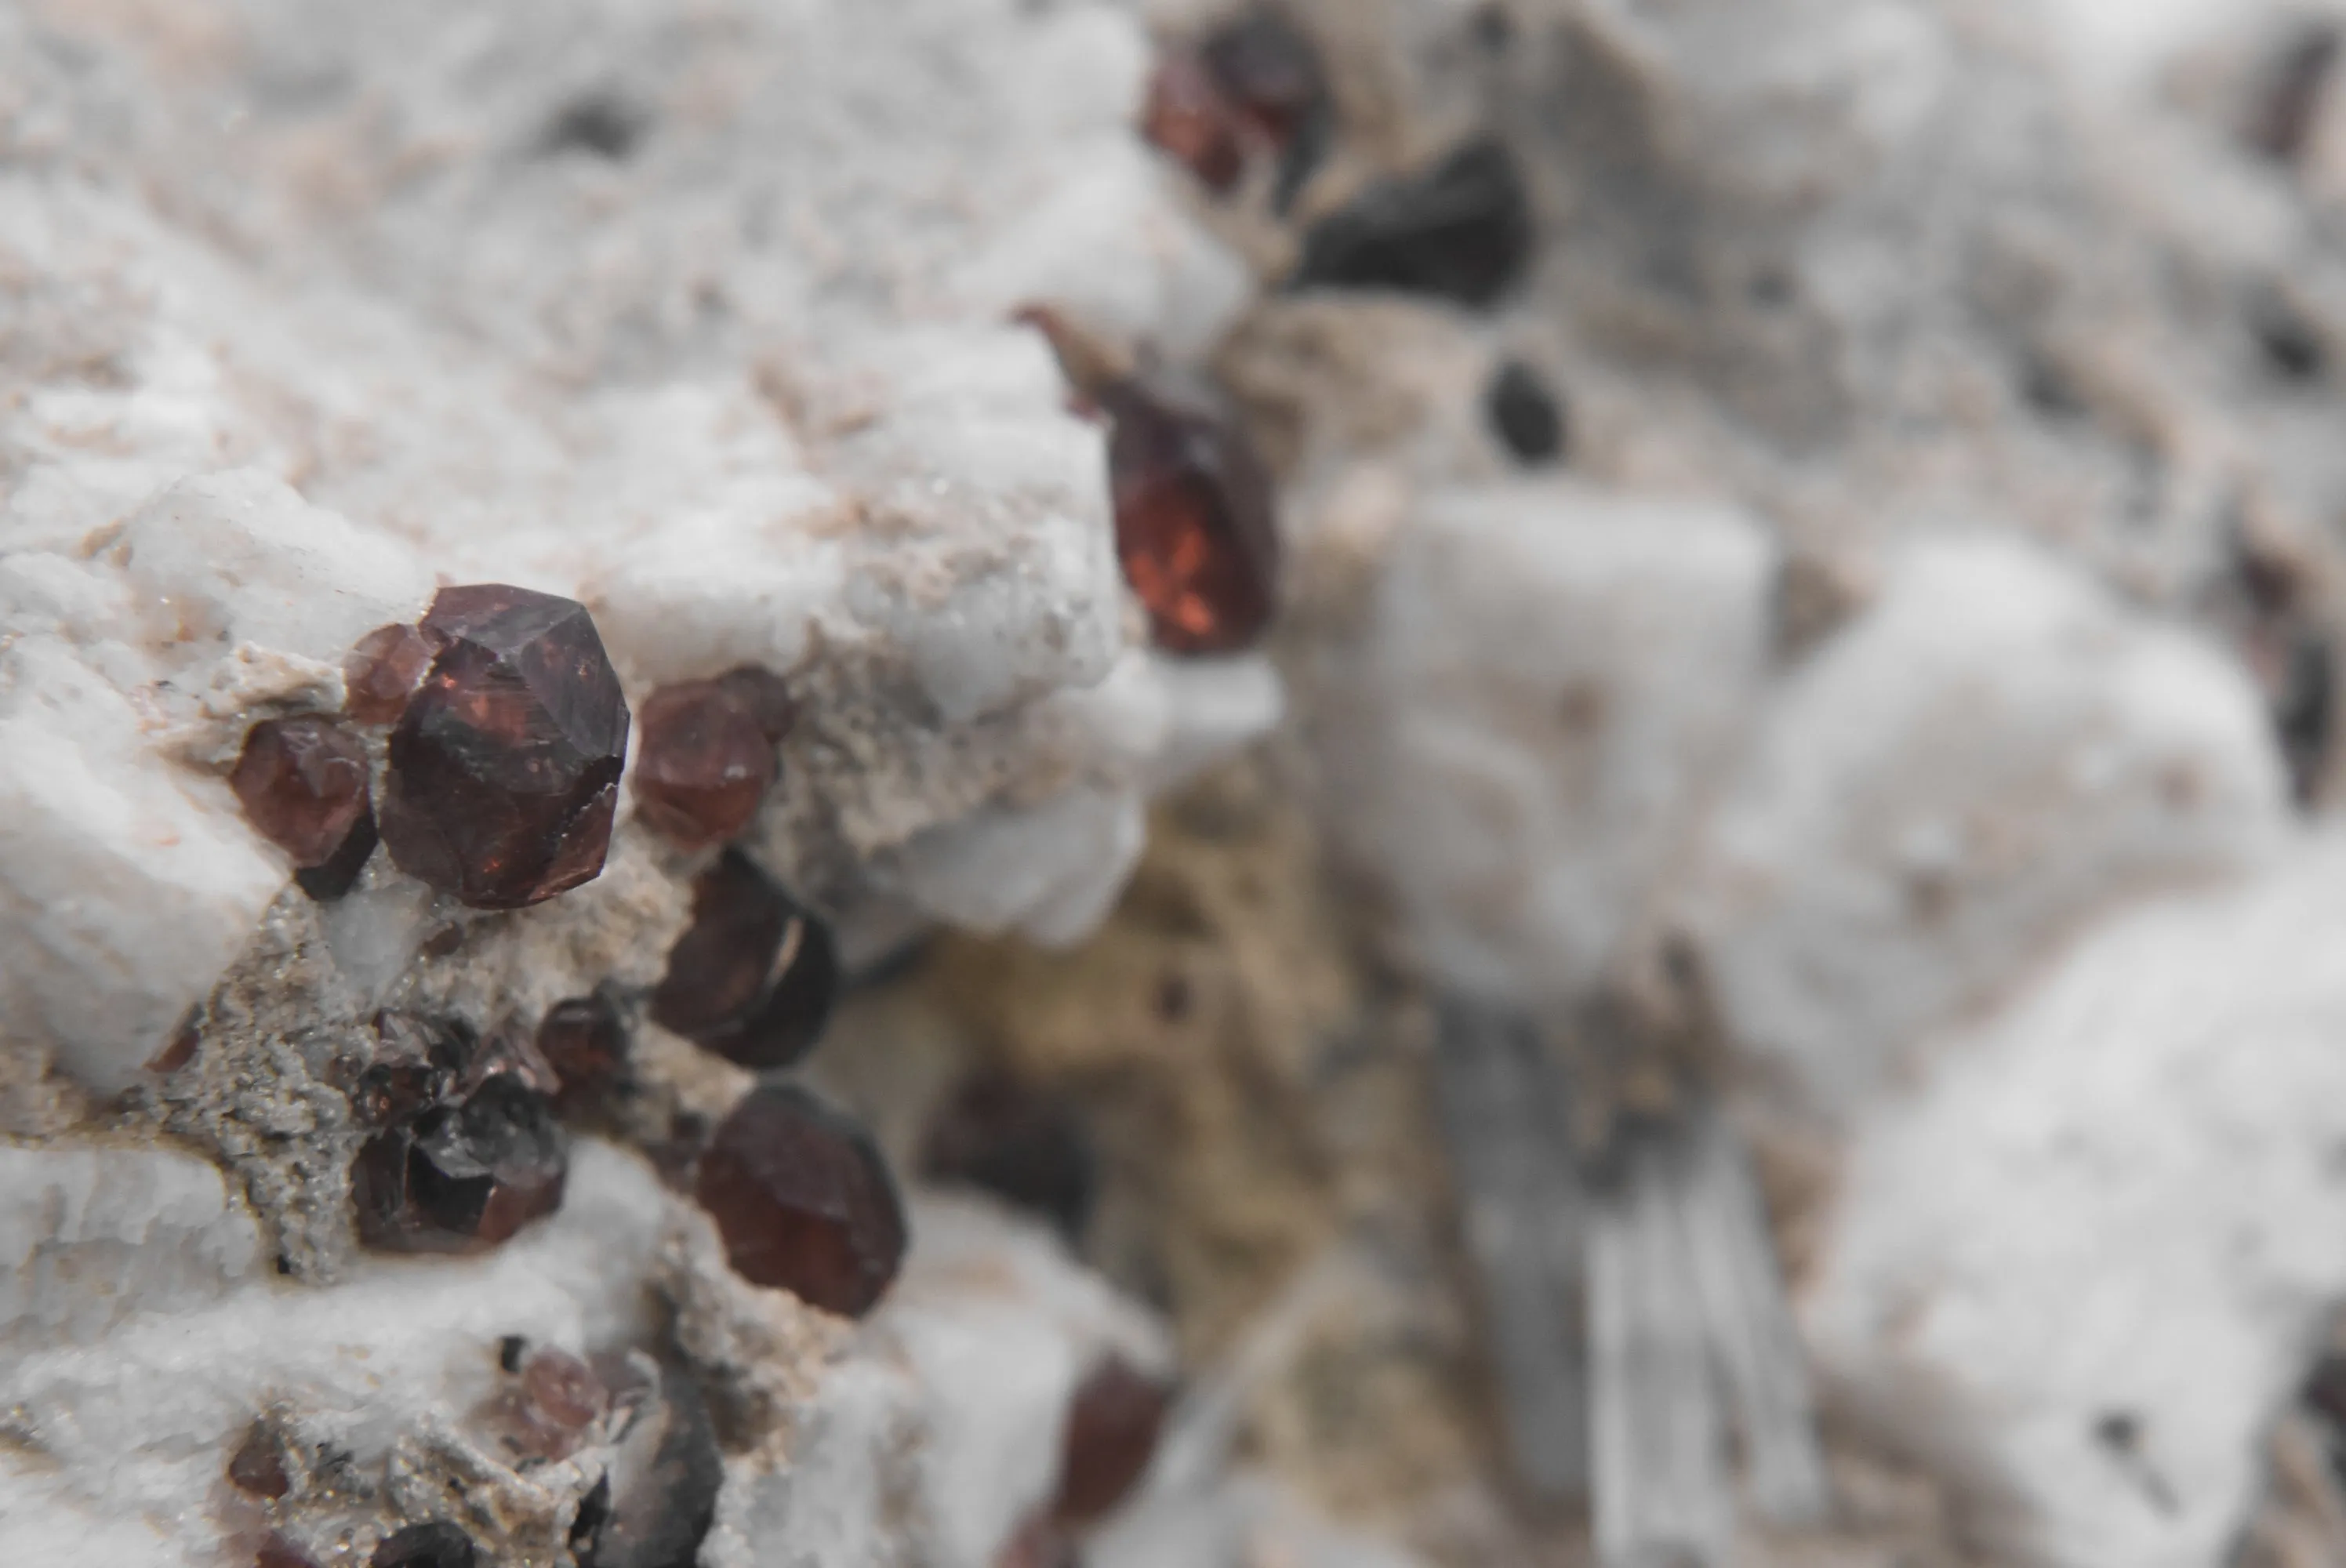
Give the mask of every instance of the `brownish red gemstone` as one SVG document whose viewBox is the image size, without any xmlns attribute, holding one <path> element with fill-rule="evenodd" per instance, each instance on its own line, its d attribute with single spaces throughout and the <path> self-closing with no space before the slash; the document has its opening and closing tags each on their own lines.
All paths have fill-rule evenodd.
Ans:
<svg viewBox="0 0 2346 1568">
<path fill-rule="evenodd" d="M 1005 1073 L 989 1071 L 968 1077 L 939 1107 L 925 1130 L 921 1149 L 921 1172 L 931 1180 L 967 1183 L 1049 1218 L 1071 1242 L 1079 1240 L 1090 1213 L 1096 1186 L 1096 1157 L 1081 1119 L 1070 1102 Z"/>
<path fill-rule="evenodd" d="M 370 811 L 369 761 L 363 741 L 332 720 L 313 715 L 265 720 L 251 726 L 230 780 L 250 822 L 302 868 L 321 866 L 335 857 Z"/>
<path fill-rule="evenodd" d="M 468 1253 L 485 1250 L 510 1238 L 526 1223 L 558 1209 L 566 1178 L 566 1148 L 548 1099 L 510 1073 L 495 1073 L 459 1101 L 435 1101 L 419 1113 L 393 1122 L 362 1146 L 352 1173 L 353 1201 L 361 1242 L 378 1250 L 417 1253 Z"/>
<path fill-rule="evenodd" d="M 651 1016 L 663 1026 L 748 1067 L 766 1069 L 788 1066 L 803 1057 L 820 1038 L 837 989 L 838 963 L 831 932 L 823 920 L 800 906 L 746 855 L 729 849 L 694 883 L 692 921 L 670 951 L 666 972 L 651 1000 Z"/>
<path fill-rule="evenodd" d="M 315 1559 L 278 1531 L 270 1530 L 263 1535 L 255 1553 L 254 1568 L 317 1568 Z"/>
<path fill-rule="evenodd" d="M 1241 650 L 1261 635 L 1276 606 L 1278 550 L 1269 478 L 1246 439 L 1229 421 L 1136 379 L 1101 388 L 1098 400 L 1110 419 L 1109 465 L 1117 551 L 1127 581 L 1148 612 L 1155 642 L 1169 652 L 1189 656 Z"/>
<path fill-rule="evenodd" d="M 618 1083 L 630 1052 L 627 1024 L 616 1005 L 600 992 L 559 1001 L 548 1009 L 536 1033 L 536 1049 L 558 1080 L 557 1105 L 566 1110 L 591 1105 Z"/>
<path fill-rule="evenodd" d="M 1149 1466 L 1170 1401 L 1171 1389 L 1112 1353 L 1086 1377 L 1071 1402 L 1063 1444 L 1060 1484 L 1056 1511 L 1060 1519 L 1079 1523 L 1097 1520 L 1122 1502 Z"/>
<path fill-rule="evenodd" d="M 1143 133 L 1147 139 L 1186 167 L 1212 191 L 1226 192 L 1235 186 L 1244 168 L 1244 152 L 1239 115 L 1216 84 L 1204 61 L 1193 51 L 1176 49 L 1162 56 L 1152 76 L 1143 113 Z"/>
<path fill-rule="evenodd" d="M 787 697 L 763 691 L 756 677 L 765 673 L 744 671 L 734 677 L 674 683 L 656 690 L 638 714 L 641 729 L 633 784 L 640 814 L 648 823 L 687 848 L 699 848 L 736 838 L 749 824 L 776 773 L 775 739 L 790 720 Z"/>
<path fill-rule="evenodd" d="M 440 650 L 390 737 L 388 781 L 380 822 L 383 840 L 398 868 L 474 907 L 509 910 L 542 901 L 598 875 L 607 850 L 630 718 L 619 686 L 588 613 L 576 601 L 499 584 L 442 589 L 421 629 Z"/>
<path fill-rule="evenodd" d="M 255 1420 L 228 1461 L 226 1474 L 232 1484 L 248 1494 L 270 1500 L 283 1499 L 291 1489 L 291 1478 L 278 1435 L 267 1420 Z"/>
<path fill-rule="evenodd" d="M 718 1224 L 734 1270 L 754 1284 L 788 1289 L 814 1307 L 861 1318 L 876 1304 L 899 1270 L 906 1243 L 905 1220 L 894 1183 L 867 1131 L 794 1084 L 769 1084 L 754 1089 L 719 1125 L 699 1164 L 696 1196 Z"/>
<path fill-rule="evenodd" d="M 432 660 L 434 647 L 415 626 L 402 623 L 383 626 L 363 636 L 345 658 L 343 667 L 346 694 L 345 712 L 354 720 L 367 724 L 389 724 L 396 721 Z"/>
</svg>

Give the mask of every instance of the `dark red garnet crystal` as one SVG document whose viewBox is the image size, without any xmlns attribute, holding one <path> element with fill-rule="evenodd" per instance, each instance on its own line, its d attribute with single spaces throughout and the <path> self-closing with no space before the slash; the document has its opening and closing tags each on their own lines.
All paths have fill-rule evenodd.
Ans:
<svg viewBox="0 0 2346 1568">
<path fill-rule="evenodd" d="M 1084 1523 L 1105 1515 L 1121 1502 L 1148 1467 L 1170 1402 L 1170 1388 L 1136 1369 L 1121 1357 L 1111 1354 L 1087 1375 L 1073 1397 L 1065 1432 L 1056 1512 L 1061 1519 Z"/>
<path fill-rule="evenodd" d="M 670 951 L 666 972 L 652 997 L 651 1016 L 661 1025 L 746 1066 L 765 1070 L 790 1065 L 803 1057 L 820 1038 L 837 989 L 838 963 L 831 932 L 823 920 L 799 905 L 748 856 L 729 849 L 694 881 L 692 921 Z"/>
<path fill-rule="evenodd" d="M 270 1500 L 282 1500 L 291 1489 L 291 1478 L 280 1439 L 269 1422 L 257 1420 L 249 1429 L 227 1463 L 226 1474 L 232 1484 L 248 1494 Z"/>
<path fill-rule="evenodd" d="M 406 1020 L 386 1019 L 377 1026 L 383 1046 L 352 1094 L 353 1110 L 362 1123 L 380 1128 L 361 1148 L 351 1174 L 358 1233 L 362 1243 L 380 1251 L 470 1254 L 507 1241 L 528 1221 L 553 1213 L 560 1205 L 566 1176 L 566 1142 L 529 1053 L 480 1047 L 464 1031 L 440 1031 L 420 1053 L 412 1037 L 421 1032 Z"/>
<path fill-rule="evenodd" d="M 433 657 L 434 647 L 415 626 L 393 623 L 377 628 L 362 637 L 343 661 L 347 715 L 363 724 L 389 724 L 398 720 Z"/>
<path fill-rule="evenodd" d="M 734 1269 L 754 1284 L 788 1289 L 815 1307 L 851 1317 L 862 1317 L 880 1298 L 897 1273 L 906 1244 L 905 1220 L 894 1183 L 867 1131 L 795 1084 L 768 1084 L 749 1093 L 719 1126 L 698 1167 L 697 1199 L 717 1222 Z"/>
<path fill-rule="evenodd" d="M 1372 185 L 1344 207 L 1322 218 L 1307 234 L 1290 287 L 1392 290 L 1448 299 L 1472 307 L 1491 305 L 1522 274 L 1532 254 L 1534 229 L 1529 199 L 1515 160 L 1502 143 L 1483 139 L 1460 148 L 1427 170 Z"/>
<path fill-rule="evenodd" d="M 586 610 L 575 601 L 498 584 L 442 589 L 421 627 L 439 652 L 391 735 L 381 835 L 398 868 L 478 909 L 514 909 L 539 902 L 596 877 L 607 850 L 628 730 L 628 712 L 615 674 Z"/>
<path fill-rule="evenodd" d="M 658 688 L 642 706 L 634 787 L 639 811 L 646 822 L 688 849 L 730 840 L 747 827 L 776 774 L 775 745 L 790 723 L 790 704 L 775 678 L 763 670 L 747 667 L 720 678 L 674 683 Z"/>
<path fill-rule="evenodd" d="M 1178 48 L 1162 56 L 1152 76 L 1143 113 L 1142 131 L 1148 140 L 1188 168 L 1210 190 L 1226 193 L 1236 185 L 1244 168 L 1243 123 L 1238 110 L 1222 93 L 1199 54 Z"/>
<path fill-rule="evenodd" d="M 1246 647 L 1260 635 L 1275 610 L 1278 554 L 1270 479 L 1243 435 L 1230 421 L 1135 378 L 1100 388 L 1097 400 L 1111 420 L 1109 465 L 1117 551 L 1127 581 L 1149 614 L 1154 639 L 1163 649 L 1184 656 L 1228 653 Z"/>
<path fill-rule="evenodd" d="M 1085 1127 L 1072 1103 L 1005 1073 L 990 1071 L 973 1074 L 944 1102 L 925 1129 L 921 1150 L 921 1173 L 933 1181 L 967 1183 L 1049 1218 L 1072 1244 L 1081 1239 L 1096 1188 L 1096 1157 Z"/>
<path fill-rule="evenodd" d="M 558 1081 L 557 1105 L 566 1111 L 595 1103 L 617 1084 L 626 1067 L 630 1045 L 626 1022 L 610 998 L 600 993 L 561 1000 L 549 1008 L 536 1029 L 536 1047 Z"/>
<path fill-rule="evenodd" d="M 319 868 L 335 860 L 355 838 L 371 850 L 374 840 L 367 752 L 361 738 L 331 719 L 308 715 L 260 721 L 250 728 L 230 782 L 248 819 L 260 832 L 287 852 L 298 869 Z"/>
</svg>

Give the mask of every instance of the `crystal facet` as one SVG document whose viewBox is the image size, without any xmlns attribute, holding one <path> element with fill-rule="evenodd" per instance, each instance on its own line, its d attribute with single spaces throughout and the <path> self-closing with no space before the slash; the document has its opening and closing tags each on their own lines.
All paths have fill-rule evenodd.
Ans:
<svg viewBox="0 0 2346 1568">
<path fill-rule="evenodd" d="M 719 1126 L 699 1166 L 696 1196 L 718 1224 L 735 1271 L 755 1284 L 789 1289 L 813 1306 L 855 1318 L 870 1310 L 893 1279 L 906 1244 L 905 1220 L 894 1184 L 867 1131 L 793 1084 L 767 1084 L 748 1094 Z"/>
<path fill-rule="evenodd" d="M 1050 1218 L 1072 1244 L 1080 1238 L 1090 1213 L 1096 1185 L 1096 1157 L 1083 1124 L 1071 1104 L 1004 1073 L 991 1072 L 972 1075 L 942 1105 L 925 1130 L 921 1151 L 922 1174 L 932 1180 L 968 1183 Z"/>
<path fill-rule="evenodd" d="M 413 625 L 396 623 L 376 628 L 361 638 L 345 658 L 343 667 L 346 694 L 345 712 L 353 719 L 363 724 L 391 724 L 399 718 L 433 657 L 434 647 Z"/>
<path fill-rule="evenodd" d="M 478 1554 L 474 1542 L 460 1527 L 444 1520 L 404 1526 L 384 1537 L 372 1556 L 372 1568 L 474 1568 Z"/>
<path fill-rule="evenodd" d="M 515 1379 L 491 1400 L 486 1422 L 500 1445 L 516 1459 L 527 1461 L 563 1460 L 581 1446 L 588 1431 L 609 1409 L 609 1392 L 589 1364 L 561 1349 L 548 1347 L 538 1349 L 517 1366 Z"/>
<path fill-rule="evenodd" d="M 1155 641 L 1169 652 L 1188 655 L 1228 653 L 1242 648 L 1260 636 L 1275 607 L 1278 554 L 1269 478 L 1234 423 L 1133 379 L 1102 387 L 1098 401 L 1112 421 L 1109 463 L 1117 549 L 1126 577 L 1148 612 Z"/>
<path fill-rule="evenodd" d="M 629 1043 L 626 1023 L 613 1002 L 600 993 L 559 1001 L 548 1009 L 536 1032 L 536 1049 L 558 1079 L 557 1105 L 566 1111 L 593 1103 L 617 1083 L 628 1057 Z"/>
<path fill-rule="evenodd" d="M 507 1240 L 527 1222 L 558 1209 L 566 1176 L 566 1153 L 562 1131 L 547 1099 L 510 1073 L 496 1073 L 458 1103 L 435 1103 L 414 1116 L 396 1122 L 363 1145 L 352 1169 L 352 1191 L 361 1240 L 380 1251 L 462 1253 L 484 1250 Z"/>
<path fill-rule="evenodd" d="M 640 735 L 633 786 L 640 816 L 649 824 L 686 848 L 699 848 L 736 838 L 750 822 L 776 772 L 774 747 L 745 687 L 721 680 L 695 680 L 661 687 L 644 702 L 639 715 Z"/>
<path fill-rule="evenodd" d="M 1166 1384 L 1139 1371 L 1121 1357 L 1112 1354 L 1087 1375 L 1072 1399 L 1065 1432 L 1056 1512 L 1061 1519 L 1085 1523 L 1112 1512 L 1141 1477 L 1152 1459 L 1172 1392 Z"/>
<path fill-rule="evenodd" d="M 370 809 L 369 763 L 363 741 L 330 719 L 308 715 L 258 722 L 250 730 L 230 781 L 250 822 L 302 868 L 319 867 L 335 858 Z"/>
<path fill-rule="evenodd" d="M 798 905 L 747 856 L 729 849 L 694 884 L 692 922 L 670 951 L 666 972 L 652 997 L 651 1016 L 661 1025 L 746 1066 L 765 1069 L 788 1066 L 803 1057 L 820 1038 L 837 988 L 838 963 L 828 924 Z"/>
<path fill-rule="evenodd" d="M 495 584 L 442 589 L 422 627 L 440 651 L 391 736 L 388 784 L 380 823 L 383 840 L 399 869 L 478 908 L 511 909 L 543 901 L 598 874 L 608 846 L 629 718 L 620 687 L 586 610 L 575 601 Z"/>
</svg>

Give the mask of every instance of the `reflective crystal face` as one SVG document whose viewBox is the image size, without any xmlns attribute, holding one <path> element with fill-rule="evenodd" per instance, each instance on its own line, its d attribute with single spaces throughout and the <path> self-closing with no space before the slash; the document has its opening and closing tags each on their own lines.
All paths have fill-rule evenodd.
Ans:
<svg viewBox="0 0 2346 1568">
<path fill-rule="evenodd" d="M 774 715 L 760 713 L 761 695 L 750 682 L 718 679 L 673 683 L 657 690 L 643 703 L 633 789 L 642 820 L 687 849 L 731 840 L 746 829 L 776 774 L 774 742 L 768 727 Z"/>
<path fill-rule="evenodd" d="M 421 627 L 439 651 L 390 738 L 388 782 L 381 816 L 382 837 L 398 868 L 476 908 L 509 909 L 539 902 L 597 875 L 607 850 L 630 719 L 618 683 L 586 608 L 573 601 L 498 584 L 443 589 Z"/>
<path fill-rule="evenodd" d="M 1112 422 L 1109 461 L 1117 552 L 1127 579 L 1149 614 L 1154 641 L 1170 653 L 1196 655 L 1231 653 L 1250 645 L 1266 627 L 1276 604 L 1277 545 L 1269 478 L 1250 448 L 1229 420 L 1187 405 L 1138 381 L 1126 380 L 1100 389 L 1098 402 Z"/>
<path fill-rule="evenodd" d="M 871 1137 L 860 1125 L 794 1085 L 770 1084 L 751 1091 L 719 1125 L 699 1164 L 696 1196 L 719 1227 L 733 1268 L 752 1283 L 788 1289 L 814 1307 L 859 1318 L 873 1308 L 896 1275 L 906 1244 L 905 1221 L 894 1183 Z"/>
<path fill-rule="evenodd" d="M 344 660 L 345 711 L 352 720 L 369 725 L 394 723 L 405 709 L 409 697 L 432 660 L 434 647 L 415 626 L 393 624 L 379 627 L 362 636 Z"/>
<path fill-rule="evenodd" d="M 260 721 L 250 728 L 230 782 L 249 820 L 263 835 L 286 851 L 298 868 L 316 868 L 332 860 L 365 820 L 368 844 L 372 839 L 368 756 L 360 738 L 329 718 L 308 715 Z"/>
<path fill-rule="evenodd" d="M 744 1065 L 764 1069 L 790 1065 L 814 1046 L 827 1021 L 837 988 L 838 964 L 830 928 L 820 917 L 798 905 L 747 856 L 729 850 L 695 881 L 692 922 L 671 950 L 666 972 L 652 998 L 651 1015 L 660 1024 Z"/>
</svg>

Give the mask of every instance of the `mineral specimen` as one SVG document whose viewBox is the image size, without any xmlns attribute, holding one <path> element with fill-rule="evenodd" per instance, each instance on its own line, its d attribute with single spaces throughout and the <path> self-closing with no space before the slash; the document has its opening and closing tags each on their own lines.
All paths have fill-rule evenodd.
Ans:
<svg viewBox="0 0 2346 1568">
<path fill-rule="evenodd" d="M 837 988 L 838 964 L 830 928 L 820 917 L 801 907 L 745 854 L 729 850 L 694 882 L 692 922 L 670 951 L 667 971 L 652 997 L 651 1014 L 658 1023 L 744 1065 L 759 1068 L 784 1067 L 799 1060 L 819 1041 Z"/>
<path fill-rule="evenodd" d="M 749 683 L 701 680 L 674 683 L 658 689 L 644 701 L 638 718 L 640 732 L 633 787 L 641 817 L 685 848 L 698 848 L 731 840 L 747 826 L 775 774 L 774 737 L 760 721 Z"/>
<path fill-rule="evenodd" d="M 479 908 L 511 909 L 540 902 L 598 875 L 608 845 L 630 718 L 617 679 L 586 610 L 573 600 L 498 584 L 442 589 L 422 627 L 440 650 L 393 733 L 380 830 L 398 868 Z"/>
<path fill-rule="evenodd" d="M 370 632 L 356 643 L 343 663 L 346 696 L 345 711 L 353 719 L 365 724 L 392 724 L 402 716 L 413 693 L 432 661 L 434 647 L 414 625 L 393 622 Z"/>
<path fill-rule="evenodd" d="M 1147 138 L 1186 167 L 1212 191 L 1227 192 L 1236 185 L 1245 167 L 1238 117 L 1195 51 L 1174 49 L 1160 58 L 1150 81 L 1143 124 Z"/>
<path fill-rule="evenodd" d="M 1080 1240 L 1096 1196 L 1097 1156 L 1075 1107 L 1067 1101 L 1001 1071 L 972 1074 L 937 1110 L 926 1129 L 921 1150 L 921 1173 L 931 1180 L 964 1182 L 1048 1217 L 1071 1243 Z"/>
<path fill-rule="evenodd" d="M 352 1168 L 352 1191 L 360 1238 L 369 1247 L 386 1251 L 464 1253 L 487 1249 L 512 1237 L 524 1225 L 559 1207 L 566 1173 L 566 1143 L 548 1100 L 510 1074 L 499 1072 L 456 1104 L 438 1103 L 384 1129 L 362 1147 Z"/>
<path fill-rule="evenodd" d="M 1153 1455 L 1170 1400 L 1170 1389 L 1140 1371 L 1119 1356 L 1111 1355 L 1085 1377 L 1070 1404 L 1063 1444 L 1061 1475 L 1055 1512 L 1064 1520 L 1079 1523 L 1097 1519 L 1115 1509 L 1146 1471 Z"/>
<path fill-rule="evenodd" d="M 1182 655 L 1222 654 L 1242 649 L 1261 635 L 1277 602 L 1278 543 L 1269 479 L 1243 434 L 1229 421 L 1150 383 L 1127 379 L 1100 387 L 1096 399 L 1113 423 L 1108 455 L 1117 551 L 1127 581 L 1149 614 L 1152 635 L 1160 647 Z"/>
<path fill-rule="evenodd" d="M 261 833 L 286 851 L 298 868 L 318 867 L 335 858 L 370 809 L 369 761 L 360 738 L 330 720 L 311 715 L 257 722 L 250 729 L 230 780 L 248 818 Z"/>
<path fill-rule="evenodd" d="M 678 1368 L 661 1369 L 657 1393 L 641 1400 L 618 1440 L 604 1482 L 582 1508 L 571 1544 L 580 1568 L 690 1568 L 712 1520 L 725 1471 L 707 1405 L 692 1378 Z"/>
<path fill-rule="evenodd" d="M 733 1268 L 752 1283 L 788 1289 L 813 1306 L 854 1318 L 871 1311 L 893 1279 L 906 1247 L 905 1218 L 893 1182 L 869 1133 L 797 1086 L 767 1084 L 748 1094 L 719 1126 L 699 1165 L 696 1196 L 717 1223 Z"/>
<path fill-rule="evenodd" d="M 475 1544 L 461 1527 L 444 1520 L 409 1525 L 390 1533 L 379 1543 L 371 1560 L 372 1568 L 473 1568 L 478 1558 Z"/>
<path fill-rule="evenodd" d="M 544 1014 L 535 1036 L 536 1048 L 558 1079 L 557 1105 L 566 1111 L 589 1104 L 614 1084 L 626 1065 L 629 1044 L 625 1021 L 608 997 L 599 992 L 558 1001 Z"/>
</svg>

